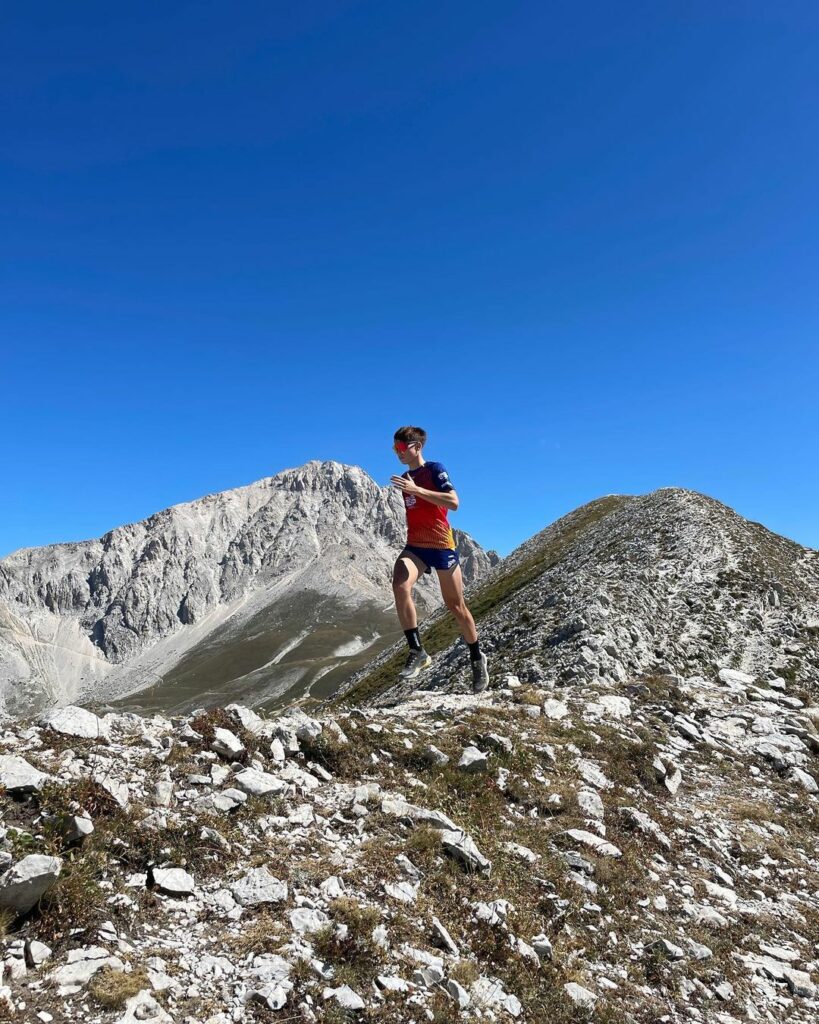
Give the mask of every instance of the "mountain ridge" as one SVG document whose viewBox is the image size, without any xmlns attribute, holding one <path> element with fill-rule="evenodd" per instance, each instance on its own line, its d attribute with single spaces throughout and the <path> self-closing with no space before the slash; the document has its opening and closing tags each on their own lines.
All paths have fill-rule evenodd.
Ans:
<svg viewBox="0 0 819 1024">
<path fill-rule="evenodd" d="M 684 488 L 665 488 L 639 496 L 613 496 L 597 499 L 565 515 L 523 543 L 468 590 L 467 598 L 474 611 L 483 648 L 490 654 L 490 668 L 497 676 L 509 671 L 533 682 L 545 674 L 561 684 L 600 676 L 615 683 L 630 675 L 684 671 L 710 672 L 723 666 L 766 671 L 771 666 L 813 686 L 819 676 L 819 647 L 814 626 L 819 624 L 819 554 L 742 517 L 718 500 Z M 466 654 L 444 613 L 435 611 L 422 626 L 422 636 L 436 659 L 423 685 L 452 692 L 462 686 L 466 675 Z M 401 644 L 382 652 L 377 662 L 346 682 L 341 694 L 407 696 L 407 686 L 395 684 Z M 801 644 L 801 649 L 789 655 L 788 647 Z"/>
</svg>

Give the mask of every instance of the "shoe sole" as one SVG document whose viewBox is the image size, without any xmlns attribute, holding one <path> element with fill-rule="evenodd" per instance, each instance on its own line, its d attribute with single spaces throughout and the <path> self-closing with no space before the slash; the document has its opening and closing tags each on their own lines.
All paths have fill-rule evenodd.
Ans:
<svg viewBox="0 0 819 1024">
<path fill-rule="evenodd" d="M 428 655 L 426 661 L 418 666 L 410 673 L 402 672 L 398 674 L 401 679 L 412 679 L 417 677 L 421 671 L 427 669 L 432 663 L 432 659 Z"/>
</svg>

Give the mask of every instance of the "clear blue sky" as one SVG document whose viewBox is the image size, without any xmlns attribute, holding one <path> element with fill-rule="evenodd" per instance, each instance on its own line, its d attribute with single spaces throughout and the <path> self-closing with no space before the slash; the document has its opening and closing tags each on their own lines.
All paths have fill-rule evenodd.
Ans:
<svg viewBox="0 0 819 1024">
<path fill-rule="evenodd" d="M 503 553 L 557 517 L 593 497 L 679 485 L 703 491 L 804 544 L 819 548 L 819 134 L 819 9 L 814 2 L 436 3 L 5 3 L 0 36 L 2 119 L 0 135 L 0 439 L 0 555 L 19 547 L 92 537 L 175 503 L 244 484 L 314 458 L 359 464 L 384 484 L 396 466 L 389 445 L 396 426 L 417 422 L 431 433 L 427 457 L 446 462 L 463 504 L 452 521 Z"/>
</svg>

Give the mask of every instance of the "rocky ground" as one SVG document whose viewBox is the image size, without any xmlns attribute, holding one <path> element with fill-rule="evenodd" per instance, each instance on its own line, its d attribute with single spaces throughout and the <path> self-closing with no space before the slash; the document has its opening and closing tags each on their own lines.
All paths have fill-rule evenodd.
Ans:
<svg viewBox="0 0 819 1024">
<path fill-rule="evenodd" d="M 346 1022 L 569 1021 L 814 1022 L 819 1010 L 818 700 L 809 705 L 784 678 L 725 669 L 706 676 L 671 675 L 582 680 L 565 689 L 508 675 L 483 695 L 417 691 L 390 708 L 312 709 L 269 720 L 236 705 L 173 719 L 58 709 L 33 722 L 6 719 L 0 745 L 2 828 L 3 983 L 0 1015 L 28 1024 L 70 1021 L 226 1024 L 230 1021 Z"/>
</svg>

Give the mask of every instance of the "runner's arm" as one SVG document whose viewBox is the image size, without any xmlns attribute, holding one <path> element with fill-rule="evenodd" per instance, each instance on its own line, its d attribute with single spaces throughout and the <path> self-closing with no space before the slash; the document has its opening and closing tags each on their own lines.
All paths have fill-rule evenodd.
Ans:
<svg viewBox="0 0 819 1024">
<path fill-rule="evenodd" d="M 441 492 L 429 490 L 424 488 L 417 487 L 411 492 L 432 504 L 444 507 L 452 511 L 457 511 L 459 505 L 459 501 L 457 493 L 454 489 L 447 492 Z"/>
</svg>

